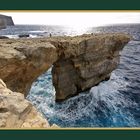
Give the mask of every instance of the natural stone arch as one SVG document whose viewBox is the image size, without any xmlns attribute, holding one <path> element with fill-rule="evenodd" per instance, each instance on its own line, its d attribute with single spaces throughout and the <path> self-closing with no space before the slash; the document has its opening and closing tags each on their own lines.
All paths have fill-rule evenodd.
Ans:
<svg viewBox="0 0 140 140">
<path fill-rule="evenodd" d="M 36 41 L 32 40 L 24 40 L 26 39 L 20 40 L 11 40 L 7 39 L 9 40 L 3 40 L 1 44 L 5 44 L 2 46 L 7 46 L 5 47 L 1 47 L 0 56 L 0 65 L 0 76 L 11 90 L 20 92 L 24 94 L 26 96 L 34 80 L 36 80 L 38 76 L 48 70 L 57 59 L 57 52 L 55 47 L 51 44 L 47 42 L 45 42 L 45 43 L 40 40 Z"/>
<path fill-rule="evenodd" d="M 34 80 L 40 75 L 45 72 L 53 65 L 54 65 L 52 73 L 53 75 L 53 81 L 56 91 L 56 100 L 63 100 L 68 97 L 78 94 L 80 91 L 84 91 L 100 82 L 106 78 L 117 66 L 119 62 L 119 52 L 130 39 L 130 36 L 123 34 L 97 34 L 93 35 L 85 35 L 73 37 L 60 37 L 46 38 L 24 39 L 12 39 L 0 40 L 0 76 L 11 90 L 20 92 L 26 95 L 28 92 Z"/>
</svg>

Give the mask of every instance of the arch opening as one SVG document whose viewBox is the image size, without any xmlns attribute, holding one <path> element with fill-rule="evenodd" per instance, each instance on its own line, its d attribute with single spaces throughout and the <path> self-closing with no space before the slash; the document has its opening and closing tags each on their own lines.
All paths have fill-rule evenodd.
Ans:
<svg viewBox="0 0 140 140">
<path fill-rule="evenodd" d="M 54 85 L 53 87 L 52 74 L 52 70 L 53 64 L 46 72 L 42 74 L 33 82 L 28 94 L 26 98 L 31 101 L 33 101 L 31 102 L 38 107 L 36 108 L 40 108 L 43 104 L 43 107 L 45 103 L 46 104 L 45 108 L 46 107 L 50 108 L 49 107 L 54 105 L 55 103 L 55 95 L 56 93 Z"/>
</svg>

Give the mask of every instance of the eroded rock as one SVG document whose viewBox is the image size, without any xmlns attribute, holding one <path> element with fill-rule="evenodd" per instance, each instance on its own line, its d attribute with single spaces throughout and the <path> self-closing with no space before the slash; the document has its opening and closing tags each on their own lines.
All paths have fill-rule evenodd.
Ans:
<svg viewBox="0 0 140 140">
<path fill-rule="evenodd" d="M 26 38 L 31 36 L 28 34 L 22 34 L 17 36 L 20 38 Z"/>
<path fill-rule="evenodd" d="M 0 78 L 2 78 L 9 88 L 13 90 L 13 91 L 17 91 L 27 95 L 33 81 L 39 76 L 46 71 L 53 65 L 52 75 L 53 77 L 53 83 L 55 87 L 56 91 L 56 101 L 67 99 L 66 98 L 77 94 L 88 89 L 102 81 L 109 76 L 112 71 L 116 68 L 119 62 L 119 53 L 123 48 L 130 40 L 130 36 L 125 34 L 113 33 L 108 34 L 100 34 L 86 35 L 71 37 L 53 37 L 49 38 L 17 39 L 12 39 L 0 40 Z"/>
<path fill-rule="evenodd" d="M 121 51 L 125 45 L 130 39 L 131 38 L 127 35 L 121 34 L 100 34 L 96 35 L 85 35 L 67 39 L 60 41 L 59 40 L 59 45 L 58 49 L 60 53 L 59 59 L 54 64 L 53 71 L 52 69 L 53 78 L 53 82 L 55 87 L 56 93 L 56 101 L 60 101 L 77 94 L 88 89 L 109 77 L 110 73 L 115 69 L 116 69 L 119 63 L 119 51 Z"/>
<path fill-rule="evenodd" d="M 51 67 L 53 63 L 57 60 L 57 54 L 56 49 L 53 45 L 48 42 L 44 42 L 32 40 L 20 40 L 8 39 L 7 41 L 3 40 L 0 40 L 0 78 L 3 79 L 7 86 L 9 88 L 14 91 L 17 91 L 26 95 L 30 89 L 31 85 L 36 78 L 43 73 L 49 68 Z"/>
<path fill-rule="evenodd" d="M 7 88 L 5 83 L 0 79 L 0 127 L 13 128 L 29 128 L 33 127 L 40 128 L 49 128 L 50 126 L 46 119 L 34 108 L 30 102 L 25 99 L 23 94 L 17 92 L 13 92 Z"/>
</svg>

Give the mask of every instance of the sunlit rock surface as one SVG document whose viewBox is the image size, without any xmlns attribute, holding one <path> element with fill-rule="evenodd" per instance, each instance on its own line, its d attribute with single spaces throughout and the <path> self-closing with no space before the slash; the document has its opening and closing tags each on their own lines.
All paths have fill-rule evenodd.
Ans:
<svg viewBox="0 0 140 140">
<path fill-rule="evenodd" d="M 61 51 L 59 58 L 56 63 L 55 63 L 52 71 L 53 77 L 53 81 L 56 91 L 56 100 L 63 100 L 68 97 L 72 96 L 88 89 L 109 77 L 110 73 L 116 68 L 119 62 L 119 51 L 122 50 L 125 45 L 130 39 L 130 37 L 126 35 L 122 34 L 96 34 L 94 35 L 88 35 L 78 36 L 73 38 L 63 39 L 63 40 L 59 42 L 61 44 L 58 50 Z"/>
<path fill-rule="evenodd" d="M 10 128 L 29 128 L 33 127 L 38 128 L 49 128 L 50 126 L 48 122 L 33 106 L 30 102 L 25 99 L 23 94 L 17 92 L 13 92 L 9 89 L 6 86 L 4 82 L 0 79 L 0 127 L 5 128 L 3 127 Z"/>
<path fill-rule="evenodd" d="M 53 64 L 52 72 L 53 82 L 56 92 L 56 101 L 63 100 L 71 96 L 75 95 L 92 87 L 105 79 L 109 77 L 110 73 L 116 68 L 119 62 L 119 53 L 123 48 L 130 40 L 130 36 L 125 34 L 113 33 L 108 34 L 96 34 L 84 35 L 72 37 L 60 37 L 25 39 L 12 39 L 0 40 L 0 78 L 4 80 L 8 87 L 14 91 L 17 91 L 27 95 L 32 83 L 36 80 L 37 77 L 49 69 Z"/>
</svg>

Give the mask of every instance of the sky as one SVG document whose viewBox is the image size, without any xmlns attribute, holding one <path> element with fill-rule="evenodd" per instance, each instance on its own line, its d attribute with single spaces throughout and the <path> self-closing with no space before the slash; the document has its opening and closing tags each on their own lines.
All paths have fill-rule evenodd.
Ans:
<svg viewBox="0 0 140 140">
<path fill-rule="evenodd" d="M 52 25 L 59 25 L 76 26 L 81 26 L 88 27 L 99 26 L 108 24 L 127 23 L 140 23 L 140 12 L 0 12 L 0 14 L 9 15 L 7 16 L 12 16 L 13 19 L 15 24 L 33 24 Z"/>
</svg>

